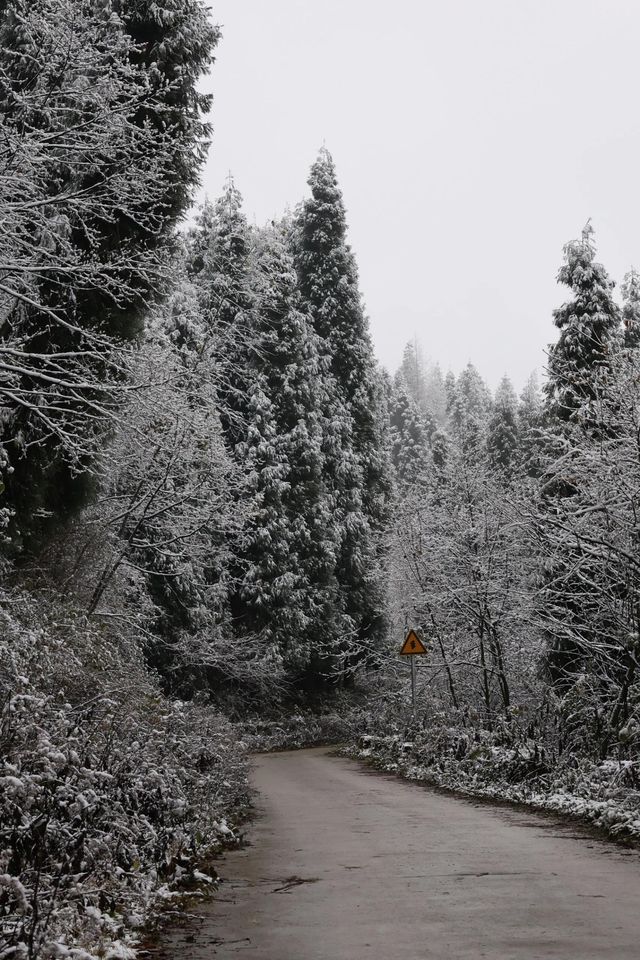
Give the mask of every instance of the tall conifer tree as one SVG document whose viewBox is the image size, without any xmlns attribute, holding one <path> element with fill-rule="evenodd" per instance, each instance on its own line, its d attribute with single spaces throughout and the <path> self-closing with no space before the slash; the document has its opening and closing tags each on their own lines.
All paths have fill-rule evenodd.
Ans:
<svg viewBox="0 0 640 960">
<path fill-rule="evenodd" d="M 554 321 L 560 332 L 557 342 L 550 347 L 547 381 L 545 385 L 547 428 L 545 457 L 547 464 L 543 474 L 543 501 L 556 520 L 571 510 L 571 501 L 579 492 L 573 470 L 566 467 L 572 453 L 573 430 L 592 431 L 596 423 L 589 406 L 597 396 L 602 375 L 609 367 L 612 354 L 621 344 L 621 313 L 612 296 L 613 284 L 603 266 L 596 262 L 592 227 L 588 221 L 580 238 L 564 246 L 565 260 L 557 279 L 571 288 L 574 297 L 553 313 Z M 547 662 L 553 681 L 563 686 L 572 683 L 582 670 L 585 653 L 596 639 L 584 627 L 584 613 L 594 601 L 583 571 L 577 577 L 573 572 L 576 568 L 573 544 L 567 542 L 566 552 L 556 555 L 553 568 L 545 567 L 544 586 L 540 593 L 543 614 L 549 624 Z"/>
<path fill-rule="evenodd" d="M 311 195 L 300 207 L 292 232 L 293 246 L 302 299 L 320 339 L 322 352 L 328 361 L 335 386 L 325 414 L 333 432 L 326 444 L 326 468 L 341 524 L 340 558 L 338 568 L 344 610 L 351 622 L 353 636 L 360 646 L 373 644 L 383 629 L 383 597 L 376 575 L 377 552 L 375 538 L 386 522 L 390 480 L 387 443 L 385 432 L 386 413 L 381 379 L 376 367 L 360 293 L 355 260 L 346 240 L 346 214 L 331 155 L 324 147 L 312 167 L 309 182 Z"/>
<path fill-rule="evenodd" d="M 424 412 L 426 408 L 427 393 L 426 369 L 422 350 L 418 341 L 415 337 L 404 346 L 403 357 L 399 371 L 404 381 L 406 391 L 420 411 Z"/>
<path fill-rule="evenodd" d="M 593 228 L 587 222 L 580 239 L 567 244 L 564 249 L 565 261 L 558 274 L 558 281 L 569 287 L 574 297 L 553 312 L 554 323 L 561 330 L 557 342 L 549 348 L 548 379 L 545 388 L 549 410 L 554 417 L 561 421 L 569 421 L 581 406 L 593 398 L 596 374 L 606 366 L 611 352 L 619 341 L 620 311 L 612 296 L 613 284 L 603 266 L 595 261 L 596 250 L 593 241 Z"/>
<path fill-rule="evenodd" d="M 435 431 L 435 424 L 432 420 L 425 422 L 413 400 L 409 395 L 402 376 L 397 376 L 393 388 L 390 404 L 390 424 L 391 458 L 401 488 L 412 485 L 418 485 L 423 481 L 430 462 L 429 438 Z"/>
<path fill-rule="evenodd" d="M 483 449 L 486 441 L 488 422 L 492 404 L 490 392 L 486 384 L 473 364 L 468 363 L 456 381 L 454 389 L 449 388 L 449 402 L 448 415 L 450 432 L 457 441 L 463 453 L 472 456 L 478 456 Z"/>
<path fill-rule="evenodd" d="M 271 450 L 271 463 L 264 460 L 257 472 L 259 497 L 272 496 L 270 527 L 266 534 L 260 523 L 255 529 L 252 553 L 259 560 L 257 576 L 251 565 L 244 580 L 243 595 L 252 605 L 289 673 L 300 677 L 318 671 L 325 645 L 340 634 L 335 573 L 337 532 L 324 476 L 323 432 L 324 389 L 318 339 L 301 310 L 294 265 L 279 228 L 263 231 L 257 236 L 254 253 L 255 331 L 250 347 L 249 363 L 256 385 L 252 407 L 249 429 L 254 444 Z"/>
<path fill-rule="evenodd" d="M 534 371 L 527 381 L 520 395 L 518 407 L 518 425 L 519 447 L 518 457 L 520 469 L 530 476 L 539 476 L 541 468 L 542 438 L 543 417 L 542 398 L 537 375 Z"/>
<path fill-rule="evenodd" d="M 510 380 L 506 375 L 501 381 L 495 395 L 493 410 L 488 427 L 487 447 L 490 463 L 507 475 L 511 474 L 515 468 L 518 448 L 518 433 L 517 398 Z"/>
<path fill-rule="evenodd" d="M 444 378 L 439 363 L 429 365 L 426 375 L 426 391 L 425 404 L 426 412 L 432 416 L 440 427 L 444 426 L 446 422 L 446 395 Z"/>
<path fill-rule="evenodd" d="M 445 409 L 447 423 L 450 420 L 455 406 L 457 393 L 456 388 L 456 379 L 454 373 L 449 369 L 444 379 Z"/>
<path fill-rule="evenodd" d="M 242 197 L 230 174 L 223 192 L 213 206 L 206 203 L 189 238 L 188 270 L 200 289 L 203 312 L 208 322 L 209 335 L 215 340 L 219 368 L 218 385 L 221 420 L 228 444 L 233 449 L 236 443 L 246 440 L 247 406 L 253 384 L 248 375 L 247 356 L 254 333 L 255 294 L 252 288 L 250 231 L 242 207 Z"/>
</svg>

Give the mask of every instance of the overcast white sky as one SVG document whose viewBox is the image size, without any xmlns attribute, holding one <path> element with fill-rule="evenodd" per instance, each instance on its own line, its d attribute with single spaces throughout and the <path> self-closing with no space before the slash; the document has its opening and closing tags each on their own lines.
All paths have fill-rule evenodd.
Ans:
<svg viewBox="0 0 640 960">
<path fill-rule="evenodd" d="M 457 372 L 471 359 L 493 386 L 506 371 L 519 389 L 532 369 L 544 364 L 544 347 L 556 337 L 550 313 L 567 295 L 555 282 L 564 243 L 578 235 L 587 218 L 592 217 L 600 259 L 618 284 L 633 262 L 640 267 L 640 1 L 629 0 L 319 0 L 212 0 L 213 18 L 224 27 L 217 60 L 205 88 L 214 93 L 212 148 L 204 179 L 207 194 L 217 196 L 230 169 L 244 197 L 248 216 L 263 223 L 303 197 L 309 168 L 323 140 L 334 156 L 347 208 L 349 225 L 377 354 L 386 367 L 397 368 L 405 341 L 417 335 L 428 355 Z"/>
</svg>

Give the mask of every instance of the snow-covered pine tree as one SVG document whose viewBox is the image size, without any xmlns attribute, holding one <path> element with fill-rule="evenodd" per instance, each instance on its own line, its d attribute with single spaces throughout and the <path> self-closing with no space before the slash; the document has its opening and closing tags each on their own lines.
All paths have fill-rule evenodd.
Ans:
<svg viewBox="0 0 640 960">
<path fill-rule="evenodd" d="M 405 345 L 399 372 L 403 379 L 406 391 L 418 409 L 423 412 L 426 410 L 427 391 L 426 372 L 426 367 L 422 349 L 416 336 Z"/>
<path fill-rule="evenodd" d="M 624 277 L 621 289 L 623 300 L 623 306 L 622 315 L 624 331 L 624 346 L 628 348 L 637 348 L 640 344 L 640 273 L 633 267 Z"/>
<path fill-rule="evenodd" d="M 488 423 L 487 450 L 491 465 L 509 476 L 516 467 L 519 440 L 518 431 L 518 419 L 517 398 L 512 384 L 509 378 L 505 375 L 500 382 L 495 395 L 492 414 Z"/>
<path fill-rule="evenodd" d="M 221 421 L 230 450 L 246 439 L 248 399 L 254 384 L 248 374 L 248 359 L 254 332 L 255 293 L 252 288 L 250 231 L 242 207 L 242 197 L 230 174 L 222 194 L 213 206 L 205 204 L 188 239 L 188 270 L 200 290 L 202 307 L 211 337 L 215 340 L 216 355 L 218 360 L 218 389 Z"/>
<path fill-rule="evenodd" d="M 444 379 L 441 369 L 438 363 L 434 363 L 427 366 L 426 377 L 425 406 L 426 412 L 432 416 L 440 428 L 444 427 L 446 423 L 446 412 L 447 400 Z"/>
<path fill-rule="evenodd" d="M 456 401 L 456 378 L 453 372 L 449 370 L 444 379 L 445 407 L 447 424 L 452 414 Z"/>
<path fill-rule="evenodd" d="M 602 389 L 603 380 L 621 343 L 621 315 L 612 295 L 614 285 L 603 266 L 595 261 L 594 231 L 588 221 L 580 238 L 564 247 L 565 260 L 557 279 L 571 288 L 575 297 L 553 312 L 554 321 L 560 332 L 557 342 L 550 346 L 545 411 L 547 421 L 542 453 L 542 508 L 552 520 L 551 529 L 571 515 L 573 499 L 580 494 L 578 477 L 571 465 L 578 434 L 597 432 L 600 428 L 596 401 Z M 547 627 L 547 663 L 552 680 L 563 688 L 573 684 L 582 672 L 589 649 L 597 649 L 598 637 L 584 622 L 583 613 L 592 603 L 592 594 L 584 569 L 576 575 L 575 544 L 565 540 L 566 550 L 555 552 L 552 563 L 545 558 L 544 579 L 539 593 L 541 616 Z"/>
<path fill-rule="evenodd" d="M 242 638 L 254 637 L 259 641 L 262 656 L 271 661 L 276 672 L 280 672 L 283 666 L 283 648 L 290 635 L 303 633 L 302 609 L 297 596 L 299 578 L 293 570 L 290 539 L 284 501 L 287 486 L 288 463 L 277 433 L 273 403 L 263 390 L 261 379 L 257 376 L 246 403 L 247 425 L 246 440 L 236 443 L 235 452 L 246 473 L 250 516 L 241 536 L 236 565 L 239 587 L 231 596 L 234 629 Z"/>
<path fill-rule="evenodd" d="M 214 203 L 206 196 L 204 201 L 196 213 L 193 226 L 185 233 L 185 259 L 184 264 L 187 275 L 191 278 L 197 278 L 204 269 L 210 244 L 214 234 L 216 215 L 216 209 Z"/>
<path fill-rule="evenodd" d="M 613 284 L 603 266 L 595 261 L 596 250 L 593 241 L 593 228 L 589 221 L 583 229 L 581 238 L 567 244 L 564 249 L 565 261 L 558 274 L 558 281 L 571 289 L 575 296 L 553 312 L 554 323 L 560 330 L 558 340 L 549 347 L 548 378 L 544 388 L 549 412 L 559 421 L 569 421 L 579 408 L 594 398 L 594 388 L 597 375 L 608 363 L 611 352 L 618 345 L 620 337 L 620 311 L 612 296 Z"/>
<path fill-rule="evenodd" d="M 425 361 L 423 351 L 418 339 L 415 337 L 406 344 L 403 353 L 403 358 L 398 372 L 403 378 L 407 392 L 419 411 L 424 415 L 434 419 L 440 426 L 444 426 L 446 422 L 446 414 L 447 398 L 444 379 L 439 364 Z"/>
<path fill-rule="evenodd" d="M 253 284 L 256 296 L 255 327 L 249 351 L 250 368 L 256 383 L 252 397 L 247 445 L 254 494 L 259 500 L 256 513 L 259 521 L 245 534 L 245 550 L 248 567 L 242 583 L 242 598 L 252 611 L 253 629 L 259 629 L 280 658 L 290 679 L 316 679 L 327 648 L 339 637 L 340 618 L 335 575 L 337 532 L 324 476 L 323 417 L 325 378 L 316 335 L 300 307 L 295 268 L 280 228 L 259 231 L 255 239 Z"/>
<path fill-rule="evenodd" d="M 174 176 L 164 184 L 164 201 L 169 218 L 174 221 L 192 201 L 193 188 L 197 185 L 201 166 L 206 156 L 211 127 L 205 119 L 213 98 L 199 89 L 198 81 L 213 63 L 213 52 L 220 36 L 220 28 L 214 24 L 205 0 L 97 0 L 100 6 L 112 8 L 119 15 L 135 45 L 134 62 L 143 66 L 151 91 L 162 91 L 162 102 L 157 106 L 148 104 L 148 96 L 143 100 L 138 115 L 138 123 L 156 128 L 169 137 L 166 149 L 170 150 L 170 164 Z M 142 206 L 146 199 L 140 196 L 139 202 Z"/>
<path fill-rule="evenodd" d="M 346 213 L 331 154 L 323 147 L 311 170 L 309 181 L 311 196 L 300 206 L 292 229 L 292 243 L 303 303 L 321 343 L 322 354 L 328 359 L 335 388 L 326 395 L 329 405 L 324 413 L 331 432 L 325 436 L 325 470 L 335 501 L 341 530 L 340 556 L 338 570 L 343 606 L 352 623 L 351 651 L 371 649 L 384 632 L 383 593 L 377 577 L 377 536 L 386 523 L 390 484 L 390 470 L 385 432 L 387 415 L 381 378 L 376 366 L 358 284 L 357 270 L 353 254 L 346 241 Z"/>
<path fill-rule="evenodd" d="M 450 440 L 446 433 L 440 429 L 436 429 L 431 439 L 431 449 L 433 465 L 436 471 L 442 471 L 446 466 L 450 453 Z"/>
<path fill-rule="evenodd" d="M 395 379 L 389 404 L 391 457 L 400 488 L 418 485 L 423 481 L 431 460 L 430 449 L 430 439 L 435 431 L 435 423 L 430 418 L 427 422 L 421 415 L 414 401 L 407 391 L 403 377 L 400 372 Z"/>
<path fill-rule="evenodd" d="M 518 407 L 517 430 L 519 439 L 518 458 L 521 471 L 530 476 L 539 476 L 541 467 L 543 412 L 542 397 L 537 374 L 533 372 L 528 379 L 520 395 Z"/>
<path fill-rule="evenodd" d="M 473 364 L 468 363 L 455 382 L 455 387 L 449 382 L 448 395 L 449 399 L 448 414 L 448 423 L 449 431 L 460 447 L 464 454 L 473 457 L 481 455 L 486 440 L 488 425 L 492 404 L 490 392 L 486 384 Z"/>
</svg>

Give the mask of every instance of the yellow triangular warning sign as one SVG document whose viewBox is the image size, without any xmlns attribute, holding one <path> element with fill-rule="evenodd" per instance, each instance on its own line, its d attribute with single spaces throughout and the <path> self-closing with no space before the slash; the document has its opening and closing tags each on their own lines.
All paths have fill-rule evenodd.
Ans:
<svg viewBox="0 0 640 960">
<path fill-rule="evenodd" d="M 423 642 L 419 638 L 414 630 L 410 630 L 407 635 L 400 651 L 400 655 L 410 655 L 425 654 L 428 652 Z"/>
</svg>

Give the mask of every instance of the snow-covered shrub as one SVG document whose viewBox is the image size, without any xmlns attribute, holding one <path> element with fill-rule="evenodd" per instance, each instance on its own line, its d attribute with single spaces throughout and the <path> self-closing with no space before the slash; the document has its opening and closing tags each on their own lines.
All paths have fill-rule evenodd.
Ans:
<svg viewBox="0 0 640 960">
<path fill-rule="evenodd" d="M 232 838 L 233 818 L 238 818 L 247 800 L 245 766 L 231 727 L 208 706 L 167 700 L 145 667 L 137 643 L 124 631 L 102 629 L 59 602 L 4 592 L 0 600 L 0 958 L 132 957 L 131 943 L 160 902 L 173 894 L 176 881 L 192 878 L 200 857 L 218 842 Z"/>
<path fill-rule="evenodd" d="M 544 720 L 520 713 L 489 731 L 480 719 L 459 711 L 425 709 L 425 701 L 414 718 L 405 698 L 390 695 L 386 701 L 362 716 L 359 729 L 354 729 L 345 753 L 405 777 L 464 793 L 528 804 L 534 807 L 579 816 L 616 835 L 640 838 L 640 761 L 621 758 L 597 762 L 591 756 L 558 749 L 554 709 L 544 710 Z"/>
<path fill-rule="evenodd" d="M 299 709 L 276 718 L 247 718 L 242 721 L 242 741 L 252 752 L 267 752 L 281 750 L 299 749 L 304 747 L 339 744 L 348 741 L 357 727 L 356 719 L 360 711 L 346 703 L 338 702 L 334 709 L 317 710 Z"/>
</svg>

